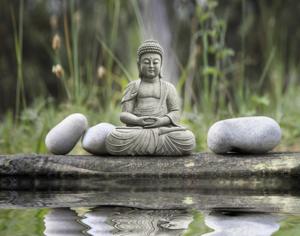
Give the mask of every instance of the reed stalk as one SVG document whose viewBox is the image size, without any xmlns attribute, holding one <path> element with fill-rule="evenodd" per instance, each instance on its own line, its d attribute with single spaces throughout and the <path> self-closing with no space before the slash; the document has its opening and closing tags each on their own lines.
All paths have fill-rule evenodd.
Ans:
<svg viewBox="0 0 300 236">
<path fill-rule="evenodd" d="M 26 101 L 24 83 L 23 62 L 23 30 L 24 24 L 23 20 L 24 14 L 24 2 L 25 1 L 21 0 L 19 6 L 18 20 L 18 24 L 16 23 L 16 19 L 15 14 L 12 7 L 11 8 L 11 14 L 13 26 L 14 38 L 15 52 L 16 56 L 17 68 L 17 78 L 16 89 L 15 110 L 15 123 L 17 124 L 21 109 L 26 107 Z"/>
</svg>

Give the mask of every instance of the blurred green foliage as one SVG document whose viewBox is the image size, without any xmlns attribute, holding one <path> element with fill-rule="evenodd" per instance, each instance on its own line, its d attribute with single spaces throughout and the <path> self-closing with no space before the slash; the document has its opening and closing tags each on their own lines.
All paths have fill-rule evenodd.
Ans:
<svg viewBox="0 0 300 236">
<path fill-rule="evenodd" d="M 189 224 L 188 228 L 183 235 L 184 236 L 193 236 L 202 235 L 213 231 L 213 229 L 209 228 L 205 223 L 205 218 L 203 214 L 198 211 L 194 211 L 193 216 L 193 221 Z"/>
<path fill-rule="evenodd" d="M 118 124 L 119 103 L 124 89 L 129 80 L 137 79 L 136 50 L 142 39 L 143 24 L 142 19 L 144 8 L 148 6 L 146 0 L 65 1 L 67 0 L 31 1 L 27 0 L 15 1 L 2 0 L 0 4 L 0 36 L 3 40 L 0 49 L 0 149 L 2 153 L 31 152 L 46 152 L 44 138 L 49 129 L 66 116 L 74 112 L 81 112 L 87 115 L 91 125 L 104 121 Z M 166 8 L 166 14 L 172 33 L 172 47 L 175 53 L 179 74 L 177 88 L 183 100 L 183 123 L 195 132 L 197 140 L 197 151 L 207 150 L 206 135 L 209 127 L 217 120 L 238 116 L 265 115 L 273 117 L 280 123 L 283 133 L 283 141 L 279 149 L 299 149 L 297 143 L 300 137 L 299 115 L 297 111 L 300 107 L 299 66 L 300 59 L 299 48 L 300 30 L 297 23 L 300 19 L 300 2 L 277 0 L 270 2 L 266 0 L 228 0 L 224 1 L 210 0 L 175 0 L 173 1 L 159 1 L 160 6 Z M 74 152 L 82 152 L 78 147 Z"/>
<path fill-rule="evenodd" d="M 0 232 L 1 236 L 38 236 L 43 235 L 45 229 L 44 222 L 44 217 L 48 210 L 44 209 L 13 209 L 15 210 L 9 209 L 0 209 Z"/>
<path fill-rule="evenodd" d="M 300 235 L 300 223 L 299 225 L 300 220 L 300 216 L 288 216 L 290 217 L 286 217 L 280 224 L 280 229 L 271 236 L 293 236 Z"/>
</svg>

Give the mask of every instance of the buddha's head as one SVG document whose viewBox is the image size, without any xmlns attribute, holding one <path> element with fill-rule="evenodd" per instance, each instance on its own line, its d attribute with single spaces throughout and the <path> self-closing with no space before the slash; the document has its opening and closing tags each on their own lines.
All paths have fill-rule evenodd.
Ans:
<svg viewBox="0 0 300 236">
<path fill-rule="evenodd" d="M 145 40 L 138 49 L 137 53 L 138 59 L 137 61 L 139 73 L 139 76 L 142 80 L 143 78 L 148 79 L 161 78 L 162 59 L 163 57 L 163 50 L 159 43 L 157 41 L 153 40 Z"/>
</svg>

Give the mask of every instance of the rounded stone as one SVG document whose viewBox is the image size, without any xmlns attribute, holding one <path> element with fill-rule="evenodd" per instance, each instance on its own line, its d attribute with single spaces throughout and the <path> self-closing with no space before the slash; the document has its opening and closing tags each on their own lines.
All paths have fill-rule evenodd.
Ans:
<svg viewBox="0 0 300 236">
<path fill-rule="evenodd" d="M 252 117 L 247 117 L 235 118 L 224 120 L 219 121 L 212 125 L 208 131 L 207 142 L 209 149 L 216 153 L 221 154 L 230 152 L 251 153 L 265 153 L 271 150 L 280 143 L 281 135 L 281 131 L 280 127 L 276 121 L 271 118 L 262 116 L 256 116 Z"/>
<path fill-rule="evenodd" d="M 84 135 L 82 139 L 82 147 L 88 152 L 96 155 L 107 154 L 107 151 L 105 145 L 105 140 L 107 136 L 111 131 L 115 129 L 115 126 L 111 124 L 107 123 L 101 123 L 99 124 L 94 126 L 88 129 Z"/>
<path fill-rule="evenodd" d="M 74 147 L 86 130 L 88 125 L 87 118 L 83 115 L 79 113 L 75 113 L 70 115 L 63 120 L 50 130 L 45 139 L 45 143 L 47 148 L 51 153 L 59 155 L 63 155 L 69 153 Z"/>
</svg>

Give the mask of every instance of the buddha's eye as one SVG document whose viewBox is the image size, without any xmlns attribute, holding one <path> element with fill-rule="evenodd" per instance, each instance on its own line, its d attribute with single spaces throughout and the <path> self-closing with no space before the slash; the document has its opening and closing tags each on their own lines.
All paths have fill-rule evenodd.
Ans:
<svg viewBox="0 0 300 236">
<path fill-rule="evenodd" d="M 150 64 L 150 60 L 146 59 L 142 62 L 144 62 L 144 64 Z"/>
</svg>

